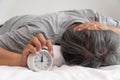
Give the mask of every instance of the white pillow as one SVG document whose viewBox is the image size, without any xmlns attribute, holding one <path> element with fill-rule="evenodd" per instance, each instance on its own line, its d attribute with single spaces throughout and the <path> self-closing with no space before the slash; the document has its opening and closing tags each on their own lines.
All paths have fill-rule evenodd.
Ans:
<svg viewBox="0 0 120 80">
<path fill-rule="evenodd" d="M 59 67 L 65 63 L 65 61 L 62 55 L 60 48 L 61 47 L 57 45 L 53 45 L 54 58 L 53 59 L 53 66 L 58 66 Z"/>
</svg>

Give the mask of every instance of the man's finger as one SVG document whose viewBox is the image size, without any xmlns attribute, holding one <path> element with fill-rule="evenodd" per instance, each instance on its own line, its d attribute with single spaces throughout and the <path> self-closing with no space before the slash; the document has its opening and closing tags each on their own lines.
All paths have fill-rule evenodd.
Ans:
<svg viewBox="0 0 120 80">
<path fill-rule="evenodd" d="M 46 41 L 46 45 L 48 48 L 48 50 L 53 57 L 54 57 L 53 48 L 52 42 L 49 40 Z"/>
<path fill-rule="evenodd" d="M 40 51 L 41 49 L 41 43 L 38 39 L 37 37 L 33 37 L 30 42 L 30 44 L 36 47 L 38 52 L 39 49 Z"/>
<path fill-rule="evenodd" d="M 30 44 L 29 44 L 25 47 L 27 47 L 23 52 L 24 55 L 27 56 L 29 56 L 27 55 L 31 53 L 35 55 L 37 54 L 36 48 L 34 47 Z"/>
<path fill-rule="evenodd" d="M 46 40 L 42 33 L 41 33 L 37 35 L 38 40 L 41 42 L 41 47 L 44 47 L 46 44 Z"/>
</svg>

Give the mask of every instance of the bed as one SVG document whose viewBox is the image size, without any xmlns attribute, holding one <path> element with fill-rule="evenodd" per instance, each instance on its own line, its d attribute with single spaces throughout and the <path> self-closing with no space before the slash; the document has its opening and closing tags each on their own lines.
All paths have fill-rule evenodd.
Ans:
<svg viewBox="0 0 120 80">
<path fill-rule="evenodd" d="M 87 67 L 76 66 L 72 66 L 72 67 L 65 65 L 64 65 L 60 67 L 56 67 L 54 66 L 51 71 L 47 71 L 35 72 L 32 71 L 27 68 L 23 67 L 19 67 L 15 66 L 17 67 L 4 66 L 0 66 L 0 80 L 120 80 L 120 75 L 119 77 L 120 71 L 120 65 L 106 67 L 98 69 L 86 68 Z"/>
<path fill-rule="evenodd" d="M 13 66 L 0 66 L 0 80 L 120 80 L 120 65 L 116 65 L 112 66 L 102 67 L 95 69 L 96 68 L 91 68 L 79 66 L 70 66 L 63 64 L 64 60 L 62 56 L 61 58 L 60 47 L 61 46 L 54 46 L 54 52 L 60 52 L 56 54 L 54 58 L 54 65 L 50 71 L 45 71 L 35 72 L 31 70 L 26 67 L 21 67 L 17 66 L 11 67 Z"/>
</svg>

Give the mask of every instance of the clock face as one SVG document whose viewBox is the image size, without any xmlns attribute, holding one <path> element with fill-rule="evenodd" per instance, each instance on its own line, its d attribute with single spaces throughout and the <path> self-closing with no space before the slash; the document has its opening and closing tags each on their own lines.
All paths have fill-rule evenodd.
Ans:
<svg viewBox="0 0 120 80">
<path fill-rule="evenodd" d="M 48 70 L 52 67 L 53 63 L 53 59 L 49 52 L 46 50 L 42 50 L 37 53 L 39 54 L 35 56 L 32 54 L 29 55 L 27 60 L 27 64 L 29 68 L 30 69 L 34 71 Z"/>
<path fill-rule="evenodd" d="M 35 55 L 34 61 L 35 67 L 39 69 L 40 70 L 48 70 L 51 66 L 52 60 L 51 55 L 47 52 L 49 51 L 42 50 L 44 51 L 40 51 L 36 57 Z"/>
</svg>

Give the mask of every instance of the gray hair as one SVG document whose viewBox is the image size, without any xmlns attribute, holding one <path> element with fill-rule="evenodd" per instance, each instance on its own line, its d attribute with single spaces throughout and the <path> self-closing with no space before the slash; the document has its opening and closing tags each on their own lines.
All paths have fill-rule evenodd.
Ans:
<svg viewBox="0 0 120 80">
<path fill-rule="evenodd" d="M 78 32 L 74 31 L 71 27 L 70 29 L 67 29 L 64 33 L 61 39 L 60 45 L 61 43 L 61 48 L 62 54 L 65 60 L 68 65 L 81 65 L 83 66 L 95 68 L 95 67 L 106 66 L 111 65 L 120 64 L 120 38 L 118 34 L 110 30 L 83 30 Z"/>
</svg>

